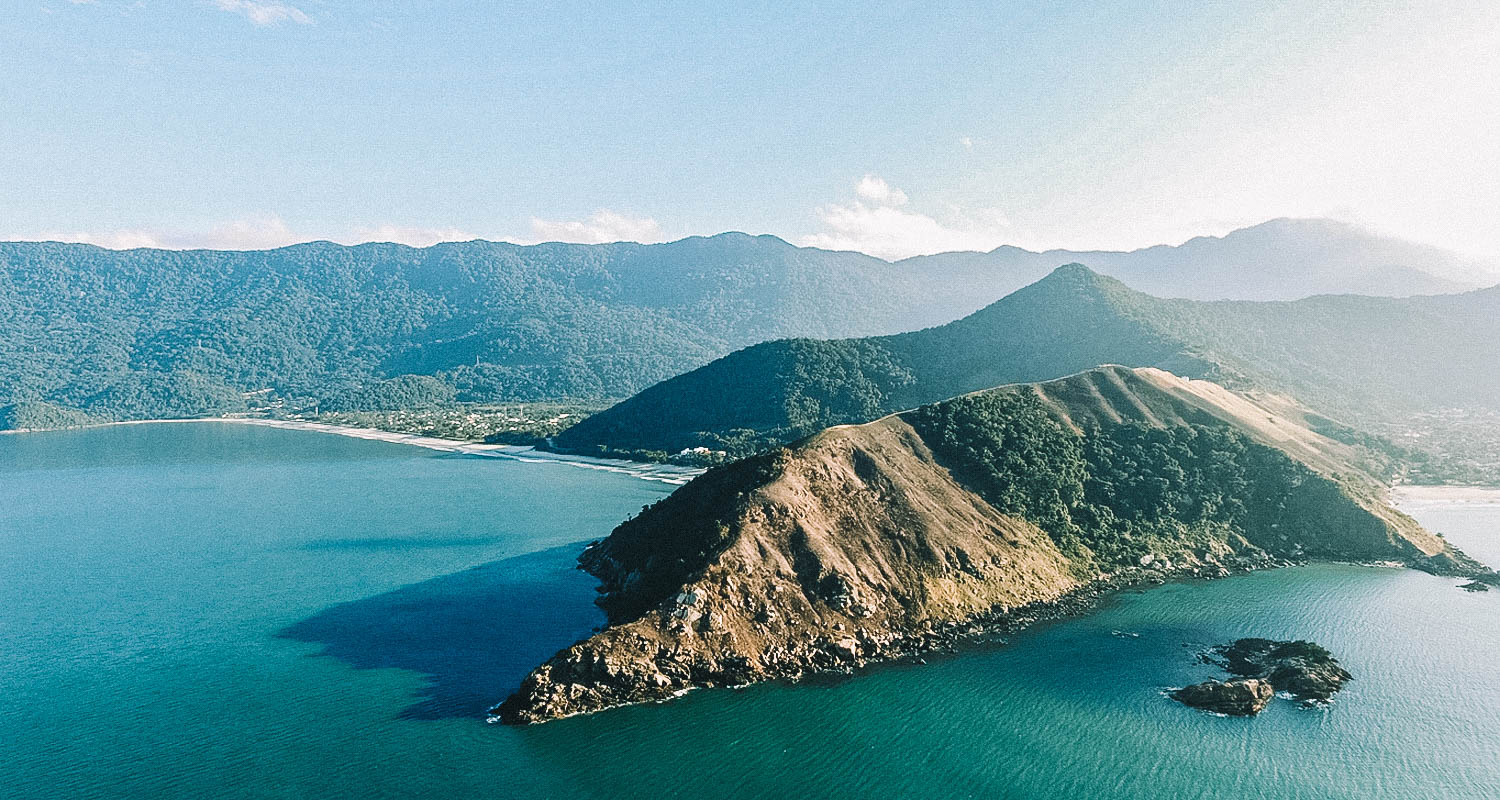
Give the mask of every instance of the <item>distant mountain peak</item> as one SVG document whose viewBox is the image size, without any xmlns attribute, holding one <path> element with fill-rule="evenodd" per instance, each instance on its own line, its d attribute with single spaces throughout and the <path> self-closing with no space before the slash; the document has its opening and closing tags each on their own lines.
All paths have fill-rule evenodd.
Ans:
<svg viewBox="0 0 1500 800">
<path fill-rule="evenodd" d="M 1082 263 L 1076 262 L 1071 262 L 1055 268 L 1048 278 L 1061 277 L 1086 279 L 1099 277 L 1099 273 L 1097 273 Z"/>
<path fill-rule="evenodd" d="M 1018 290 L 1017 294 L 1028 293 L 1065 292 L 1101 295 L 1132 294 L 1137 293 L 1120 280 L 1100 272 L 1082 263 L 1071 262 L 1057 267 L 1041 279 L 1028 286 Z"/>
</svg>

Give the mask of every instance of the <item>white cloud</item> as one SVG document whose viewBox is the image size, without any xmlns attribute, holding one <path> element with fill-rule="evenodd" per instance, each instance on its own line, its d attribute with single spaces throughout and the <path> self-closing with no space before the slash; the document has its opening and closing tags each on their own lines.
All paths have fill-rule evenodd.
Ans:
<svg viewBox="0 0 1500 800">
<path fill-rule="evenodd" d="M 31 236 L 9 237 L 16 240 L 29 241 L 54 241 L 91 244 L 111 249 L 158 248 L 164 247 L 157 235 L 145 230 L 117 230 L 101 232 L 52 232 Z"/>
<path fill-rule="evenodd" d="M 661 242 L 664 238 L 660 225 L 656 220 L 646 217 L 629 217 L 607 209 L 601 209 L 584 220 L 568 221 L 556 221 L 532 218 L 531 223 L 533 238 L 536 242 L 555 241 L 581 243 L 598 243 L 628 241 L 644 243 Z"/>
<path fill-rule="evenodd" d="M 290 230 L 283 220 L 273 215 L 234 220 L 214 227 L 206 232 L 156 231 L 144 229 L 122 229 L 98 232 L 53 232 L 25 239 L 85 243 L 113 249 L 151 248 L 164 249 L 205 249 L 250 250 L 275 248 L 307 240 Z"/>
<path fill-rule="evenodd" d="M 214 227 L 195 246 L 215 249 L 250 250 L 275 248 L 307 240 L 292 232 L 281 218 L 276 216 L 266 216 L 237 220 Z"/>
<path fill-rule="evenodd" d="M 471 241 L 481 237 L 457 228 L 429 228 L 400 226 L 387 224 L 382 226 L 360 228 L 356 230 L 353 237 L 338 240 L 349 244 L 367 242 L 389 242 L 403 244 L 414 247 L 428 247 L 441 242 Z"/>
<path fill-rule="evenodd" d="M 179 250 L 190 249 L 252 250 L 270 249 L 320 239 L 327 239 L 348 245 L 371 242 L 391 242 L 416 247 L 428 247 L 441 242 L 470 241 L 484 237 L 458 227 L 428 227 L 391 224 L 352 226 L 345 234 L 313 235 L 293 229 L 278 215 L 261 215 L 232 220 L 200 231 L 135 228 L 94 231 L 48 232 L 36 235 L 2 237 L 7 240 L 56 241 L 92 244 L 112 249 L 150 248 Z M 526 244 L 554 241 L 589 243 L 632 241 L 647 243 L 664 241 L 660 226 L 654 219 L 631 217 L 605 209 L 578 221 L 554 221 L 532 218 L 530 237 L 505 237 L 511 241 Z"/>
<path fill-rule="evenodd" d="M 215 0 L 215 4 L 220 10 L 240 14 L 259 26 L 274 25 L 289 21 L 299 24 L 312 24 L 313 20 L 304 12 L 297 8 L 275 0 Z"/>
<path fill-rule="evenodd" d="M 873 174 L 866 174 L 857 184 L 855 190 L 857 196 L 862 200 L 878 205 L 899 206 L 906 205 L 910 200 L 902 190 L 891 186 L 882 178 Z"/>
<path fill-rule="evenodd" d="M 950 205 L 945 208 L 942 220 L 926 214 L 901 208 L 910 201 L 905 193 L 873 175 L 867 175 L 855 185 L 856 201 L 844 204 L 835 203 L 816 209 L 823 230 L 797 239 L 799 245 L 834 250 L 853 250 L 889 260 L 950 251 L 988 251 L 1005 244 L 1014 233 L 1011 223 L 1000 210 L 991 208 L 965 209 Z"/>
<path fill-rule="evenodd" d="M 250 250 L 270 249 L 325 238 L 345 244 L 373 242 L 391 242 L 417 247 L 427 247 L 441 242 L 474 240 L 481 237 L 458 228 L 417 227 L 388 224 L 358 227 L 349 235 L 322 237 L 302 234 L 290 228 L 278 215 L 267 215 L 230 221 L 200 232 L 139 229 L 121 229 L 97 232 L 53 232 L 35 236 L 11 237 L 22 240 L 74 242 L 92 244 L 112 249 L 131 249 L 136 248 Z"/>
</svg>

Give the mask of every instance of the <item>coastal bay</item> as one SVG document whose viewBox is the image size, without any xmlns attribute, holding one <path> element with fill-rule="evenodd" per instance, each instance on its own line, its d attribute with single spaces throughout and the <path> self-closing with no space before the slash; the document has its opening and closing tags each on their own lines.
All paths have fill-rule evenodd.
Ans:
<svg viewBox="0 0 1500 800">
<path fill-rule="evenodd" d="M 670 704 L 638 706 L 526 728 L 485 725 L 483 715 L 536 661 L 601 624 L 592 579 L 573 568 L 579 549 L 673 487 L 618 474 L 253 425 L 135 425 L 0 438 L 0 637 L 8 691 L 0 701 L 0 734 L 12 749 L 0 769 L 0 784 L 26 797 L 259 797 L 278 794 L 394 798 L 426 792 L 456 797 L 860 795 L 1137 798 L 1159 796 L 1392 798 L 1500 791 L 1490 744 L 1500 736 L 1497 595 L 1459 592 L 1457 580 L 1406 570 L 1328 564 L 1276 570 L 1215 581 L 1185 581 L 1116 596 L 1094 614 L 1025 630 L 1000 646 L 870 670 L 854 679 L 695 692 Z M 1163 692 L 1215 675 L 1190 657 L 1201 648 L 1245 636 L 1313 639 L 1332 649 L 1357 677 L 1326 710 L 1274 704 L 1255 720 L 1222 720 L 1177 705 Z M 1419 504 L 1402 507 L 1478 559 L 1494 564 L 1500 554 L 1500 512 L 1480 504 Z"/>
<path fill-rule="evenodd" d="M 392 443 L 457 454 L 543 463 L 557 463 L 618 473 L 675 485 L 683 484 L 705 471 L 701 468 L 677 465 L 575 455 L 538 450 L 532 446 L 499 444 L 453 439 L 387 430 L 326 423 L 310 420 L 255 417 L 209 417 L 199 418 L 106 422 L 65 430 L 84 430 L 125 426 L 179 424 L 235 424 L 327 434 L 371 441 Z M 0 431 L 0 436 L 23 436 L 57 431 Z"/>
</svg>

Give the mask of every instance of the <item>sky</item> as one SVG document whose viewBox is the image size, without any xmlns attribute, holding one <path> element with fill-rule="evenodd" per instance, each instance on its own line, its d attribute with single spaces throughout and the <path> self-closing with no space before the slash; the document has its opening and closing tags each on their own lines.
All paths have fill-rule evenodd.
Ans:
<svg viewBox="0 0 1500 800">
<path fill-rule="evenodd" d="M 658 241 L 731 230 L 774 234 L 796 243 L 888 257 L 1001 246 L 1126 249 L 1217 234 L 1279 216 L 1325 216 L 1479 256 L 1500 257 L 1500 4 L 1489 0 L 1318 2 L 1256 0 L 934 3 L 618 3 L 353 0 L 4 0 L 0 23 L 0 238 L 87 241 L 108 246 L 264 248 L 313 239 L 429 244 L 444 240 Z"/>
</svg>

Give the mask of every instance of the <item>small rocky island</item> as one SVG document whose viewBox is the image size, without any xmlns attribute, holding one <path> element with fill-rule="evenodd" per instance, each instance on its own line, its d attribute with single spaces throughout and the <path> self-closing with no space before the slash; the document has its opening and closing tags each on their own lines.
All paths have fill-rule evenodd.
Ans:
<svg viewBox="0 0 1500 800">
<path fill-rule="evenodd" d="M 1307 706 L 1327 703 L 1352 677 L 1324 647 L 1308 641 L 1278 641 L 1260 638 L 1246 638 L 1214 648 L 1204 658 L 1222 667 L 1235 677 L 1225 681 L 1213 680 L 1175 690 L 1169 696 L 1188 706 L 1231 716 L 1255 716 L 1267 706 L 1277 691 L 1284 691 Z"/>
</svg>

